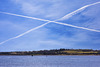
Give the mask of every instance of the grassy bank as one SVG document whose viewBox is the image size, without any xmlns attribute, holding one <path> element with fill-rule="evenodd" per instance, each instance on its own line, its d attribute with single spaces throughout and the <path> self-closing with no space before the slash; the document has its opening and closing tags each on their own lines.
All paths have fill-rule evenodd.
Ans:
<svg viewBox="0 0 100 67">
<path fill-rule="evenodd" d="M 51 50 L 47 50 L 33 51 L 22 51 L 8 52 L 0 52 L 0 55 L 33 55 L 31 56 L 36 55 L 100 55 L 100 50 L 84 49 L 53 49 Z"/>
</svg>

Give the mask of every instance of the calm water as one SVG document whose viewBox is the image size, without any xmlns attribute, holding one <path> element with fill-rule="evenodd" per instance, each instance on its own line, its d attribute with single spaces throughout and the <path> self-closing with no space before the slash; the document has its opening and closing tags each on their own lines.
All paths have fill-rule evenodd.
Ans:
<svg viewBox="0 0 100 67">
<path fill-rule="evenodd" d="M 100 67 L 100 56 L 0 56 L 0 67 Z"/>
</svg>

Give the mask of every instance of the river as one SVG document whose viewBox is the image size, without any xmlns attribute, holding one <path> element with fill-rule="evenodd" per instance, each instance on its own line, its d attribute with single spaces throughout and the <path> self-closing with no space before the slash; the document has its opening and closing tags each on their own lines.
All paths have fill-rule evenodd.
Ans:
<svg viewBox="0 0 100 67">
<path fill-rule="evenodd" d="M 100 56 L 62 56 L 58 55 L 60 56 L 0 56 L 0 67 L 100 67 Z"/>
</svg>

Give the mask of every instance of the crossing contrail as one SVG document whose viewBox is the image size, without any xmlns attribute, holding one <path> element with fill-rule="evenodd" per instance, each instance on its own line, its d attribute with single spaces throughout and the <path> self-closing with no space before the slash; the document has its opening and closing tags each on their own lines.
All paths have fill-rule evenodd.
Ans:
<svg viewBox="0 0 100 67">
<path fill-rule="evenodd" d="M 81 27 L 69 24 L 58 22 L 53 22 L 61 25 L 63 25 L 68 26 L 76 28 L 78 28 L 91 31 L 98 32 L 100 32 L 99 30 L 91 29 L 83 27 Z"/>
<path fill-rule="evenodd" d="M 31 19 L 43 21 L 51 22 L 52 21 L 47 20 L 34 17 L 32 17 L 21 15 L 12 13 L 4 12 L 0 11 L 0 13 L 11 15 L 21 17 Z"/>
<path fill-rule="evenodd" d="M 68 19 L 74 15 L 80 12 L 86 8 L 97 4 L 100 4 L 100 2 L 97 2 L 92 4 L 86 5 L 70 13 L 66 15 L 60 19 L 58 20 L 64 20 Z"/>
<path fill-rule="evenodd" d="M 48 24 L 49 23 L 50 23 L 52 22 L 48 22 L 46 23 L 45 23 L 41 25 L 31 29 L 17 36 L 11 38 L 0 43 L 1 44 L 5 43 L 9 41 L 20 37 L 30 32 L 42 27 Z M 83 29 L 96 32 L 100 32 L 99 30 L 92 29 L 81 27 L 69 24 L 58 22 L 54 21 L 53 23 L 56 23 L 62 25 L 68 26 L 76 28 Z"/>
<path fill-rule="evenodd" d="M 20 37 L 30 32 L 42 27 L 48 24 L 49 23 L 51 22 L 46 22 L 48 23 L 45 23 L 41 25 L 31 29 L 17 36 L 11 38 L 0 43 L 1 44 L 2 44 L 9 41 Z"/>
<path fill-rule="evenodd" d="M 4 12 L 0 12 L 1 13 L 12 15 L 17 16 L 28 18 L 38 20 L 43 21 L 47 21 L 47 23 L 48 25 L 48 21 L 50 23 L 51 22 L 59 24 L 68 26 L 78 28 L 87 30 L 92 31 L 99 32 L 99 30 L 91 29 L 83 27 L 73 25 L 65 23 L 57 22 L 57 21 L 61 19 L 58 19 L 54 21 L 42 19 L 33 17 L 25 16 L 16 14 Z M 46 23 L 40 26 L 39 27 L 39 28 L 45 25 Z"/>
<path fill-rule="evenodd" d="M 66 15 L 60 19 L 58 19 L 54 21 L 47 20 L 33 17 L 26 16 L 17 14 L 10 13 L 6 12 L 1 12 L 0 10 L 0 13 L 11 15 L 22 17 L 32 19 L 43 21 L 47 21 L 48 22 L 41 25 L 31 29 L 17 36 L 11 38 L 0 43 L 1 44 L 2 44 L 11 40 L 14 39 L 18 38 L 32 31 L 42 27 L 48 24 L 49 23 L 54 22 L 52 23 L 57 23 L 58 24 L 72 27 L 77 28 L 83 29 L 91 31 L 100 32 L 99 30 L 91 29 L 83 27 L 81 27 L 69 24 L 58 22 L 56 21 L 61 20 L 67 16 L 68 17 L 69 15 L 69 18 L 75 14 L 78 13 L 76 12 L 80 10 L 79 9 Z M 97 3 L 90 4 L 85 6 L 85 7 L 93 5 L 100 3 L 100 2 L 95 2 Z M 81 10 L 83 8 L 82 6 Z M 71 15 L 71 16 L 70 17 L 70 15 Z"/>
<path fill-rule="evenodd" d="M 93 4 L 86 5 L 70 13 L 59 19 L 56 21 L 61 20 L 67 19 L 80 12 L 86 8 L 93 5 L 100 4 L 100 0 L 99 2 L 91 3 Z M 17 16 L 21 17 L 26 18 L 37 20 L 50 22 L 52 21 L 44 19 L 34 17 L 26 16 L 17 14 L 5 12 L 0 11 L 0 13 L 6 14 L 10 15 Z"/>
</svg>

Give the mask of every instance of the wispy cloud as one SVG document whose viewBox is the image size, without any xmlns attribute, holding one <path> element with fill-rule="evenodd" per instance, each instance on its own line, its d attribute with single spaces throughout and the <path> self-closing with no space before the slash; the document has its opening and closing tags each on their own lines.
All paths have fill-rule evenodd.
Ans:
<svg viewBox="0 0 100 67">
<path fill-rule="evenodd" d="M 80 12 L 86 8 L 97 4 L 100 4 L 100 1 L 95 3 L 87 5 L 86 5 L 70 13 L 66 15 L 62 18 L 59 20 L 63 20 L 67 19 Z"/>
<path fill-rule="evenodd" d="M 64 15 L 63 11 L 64 13 L 65 9 L 68 11 L 70 10 L 66 9 L 70 7 L 66 6 L 65 6 L 63 1 L 59 0 L 55 0 L 51 1 L 47 0 L 37 0 L 39 1 L 32 0 L 28 1 L 22 0 L 12 0 L 16 5 L 20 7 L 21 12 L 22 12 L 27 15 L 32 16 L 38 16 L 44 18 L 53 19 L 54 20 L 59 18 L 63 16 Z"/>
<path fill-rule="evenodd" d="M 99 43 L 99 33 L 92 32 L 92 33 L 88 31 L 83 30 L 74 28 L 70 28 L 73 27 L 74 26 L 70 25 L 71 23 L 72 25 L 72 22 L 70 22 L 70 24 L 63 24 L 60 22 L 58 24 L 56 23 L 52 23 L 47 26 L 43 27 L 40 29 L 34 31 L 26 35 L 22 38 L 16 39 L 16 41 L 13 40 L 13 39 L 7 43 L 4 44 L 6 45 L 1 45 L 0 50 L 1 48 L 0 52 L 2 50 L 21 50 L 19 49 L 25 50 L 46 49 L 46 48 L 49 49 L 54 48 L 52 49 L 57 48 L 74 48 L 76 46 L 77 48 L 80 47 L 84 48 L 85 47 L 90 44 L 91 46 L 89 48 L 93 46 L 97 39 L 98 45 Z M 35 17 L 39 17 L 40 18 L 37 19 L 41 20 L 40 17 L 41 17 L 44 18 L 44 16 L 46 17 L 55 19 L 60 17 L 74 10 L 85 4 L 87 4 L 95 1 L 88 0 L 88 2 L 86 1 L 85 0 L 83 5 L 83 3 L 83 1 L 79 1 L 81 2 L 82 4 L 80 5 L 79 6 L 80 3 L 78 3 L 78 5 L 74 4 L 74 5 L 71 4 L 75 2 L 76 2 L 76 0 L 74 0 L 74 2 L 70 1 L 71 3 L 70 5 L 68 4 L 69 3 L 64 1 L 67 1 L 65 0 L 53 0 L 51 4 L 50 2 L 52 1 L 48 0 L 39 0 L 36 2 L 40 1 L 39 2 L 41 1 L 41 5 L 40 3 L 32 2 L 32 3 L 30 2 L 29 4 L 29 1 L 37 1 L 35 0 L 30 0 L 26 2 L 25 0 L 14 0 L 12 1 L 18 1 L 18 3 L 21 3 L 21 4 L 17 4 L 16 6 L 20 8 L 25 13 L 22 15 L 35 16 L 34 18 L 37 20 Z M 95 25 L 94 27 L 91 27 L 91 29 L 95 29 L 96 25 L 95 22 L 94 21 L 93 25 Z M 16 12 L 15 10 L 15 12 L 12 11 L 11 10 L 11 14 L 12 12 L 14 13 L 18 14 L 16 9 L 15 7 L 14 10 L 15 8 Z M 8 37 L 7 37 L 3 35 L 1 38 L 3 37 L 8 38 L 14 36 L 12 35 Z M 48 7 L 48 8 L 45 9 L 44 7 L 44 3 L 45 1 L 45 6 Z M 25 8 L 25 4 L 26 4 L 31 7 L 32 8 L 30 8 L 26 6 Z M 66 2 L 64 3 L 66 4 L 65 6 L 63 2 L 62 4 L 61 1 Z M 23 1 L 24 5 L 22 5 L 22 4 L 21 1 Z M 47 23 L 49 21 L 44 19 Z M 76 26 L 82 26 L 77 24 L 76 24 Z M 98 37 L 98 39 L 91 38 L 93 37 L 97 38 Z M 72 9 L 70 6 L 71 6 L 75 9 Z M 52 27 L 52 25 L 54 25 L 53 29 Z M 56 29 L 55 28 L 60 30 L 53 30 Z M 51 28 L 48 28 L 49 25 Z M 47 5 L 49 5 L 49 6 L 47 6 L 46 5 L 47 2 Z M 18 22 L 14 22 L 15 24 Z M 65 25 L 65 26 L 61 26 L 61 25 Z M 94 34 L 94 36 L 92 35 L 90 34 Z M 49 7 L 50 6 L 51 10 L 50 8 L 49 10 Z M 71 8 L 72 10 L 68 9 Z M 92 25 L 92 22 L 90 22 L 91 24 Z M 88 15 L 90 13 L 89 11 Z M 39 22 L 43 23 L 41 21 Z M 68 27 L 65 27 L 67 25 Z M 19 18 L 21 19 L 20 16 Z M 32 17 L 27 17 L 30 18 Z M 25 21 L 28 22 L 30 21 Z M 0 39 L 3 40 L 5 39 Z M 77 2 L 79 2 L 78 0 Z M 42 9 L 43 7 L 43 11 Z M 10 12 L 9 10 L 8 12 Z M 4 16 L 6 16 L 5 14 Z M 29 18 L 28 20 L 30 20 Z M 32 21 L 34 22 L 34 20 Z M 34 27 L 34 23 L 33 24 Z M 38 24 L 37 22 L 36 24 Z M 87 23 L 86 25 L 88 25 Z M 70 27 L 68 26 L 72 26 Z M 51 29 L 51 31 L 49 30 Z M 30 23 L 29 24 L 30 26 Z M 99 24 L 98 25 L 99 27 Z M 84 28 L 84 25 L 83 26 Z M 59 28 L 58 27 L 59 25 Z M 45 30 L 46 29 L 48 30 Z M 73 35 L 70 35 L 71 34 Z M 98 36 L 97 35 L 98 33 Z M 28 45 L 30 46 L 27 46 Z"/>
<path fill-rule="evenodd" d="M 72 27 L 77 28 L 83 29 L 91 31 L 100 32 L 99 30 L 91 29 L 77 26 L 69 24 L 59 22 L 55 22 L 58 20 L 63 20 L 61 19 L 65 20 L 63 18 L 67 17 L 67 19 L 76 14 L 83 9 L 92 5 L 94 5 L 100 3 L 100 2 L 95 2 L 97 3 L 90 4 L 83 7 L 77 10 L 70 13 L 66 15 L 60 19 L 57 19 L 56 21 L 52 21 L 38 18 L 26 16 L 16 14 L 5 12 L 0 12 L 0 13 L 4 13 L 5 14 L 17 16 L 27 18 L 38 20 L 43 21 L 48 21 L 48 22 L 44 24 L 37 27 L 33 28 L 29 30 L 24 33 L 21 34 L 17 36 L 4 41 L 0 43 L 1 44 L 2 44 L 13 39 L 19 38 L 20 37 L 32 31 L 44 26 L 49 23 L 51 22 L 63 25 Z"/>
<path fill-rule="evenodd" d="M 81 27 L 69 24 L 65 23 L 64 23 L 53 21 L 43 19 L 32 17 L 22 15 L 10 13 L 6 12 L 1 12 L 0 10 L 0 13 L 11 15 L 22 17 L 27 18 L 38 20 L 43 21 L 51 22 L 59 24 L 68 26 L 78 28 L 87 30 L 91 31 L 100 32 L 99 30 L 91 29 L 83 27 Z M 73 13 L 72 11 L 71 13 Z M 58 20 L 60 20 L 59 18 Z M 77 13 L 77 12 L 76 11 L 76 13 Z M 69 15 L 69 17 L 70 17 L 70 16 Z"/>
<path fill-rule="evenodd" d="M 55 23 L 63 25 L 72 27 L 82 29 L 92 31 L 96 32 L 100 32 L 99 30 L 91 29 L 83 27 L 81 27 L 69 24 L 58 22 L 53 22 Z"/>
</svg>

